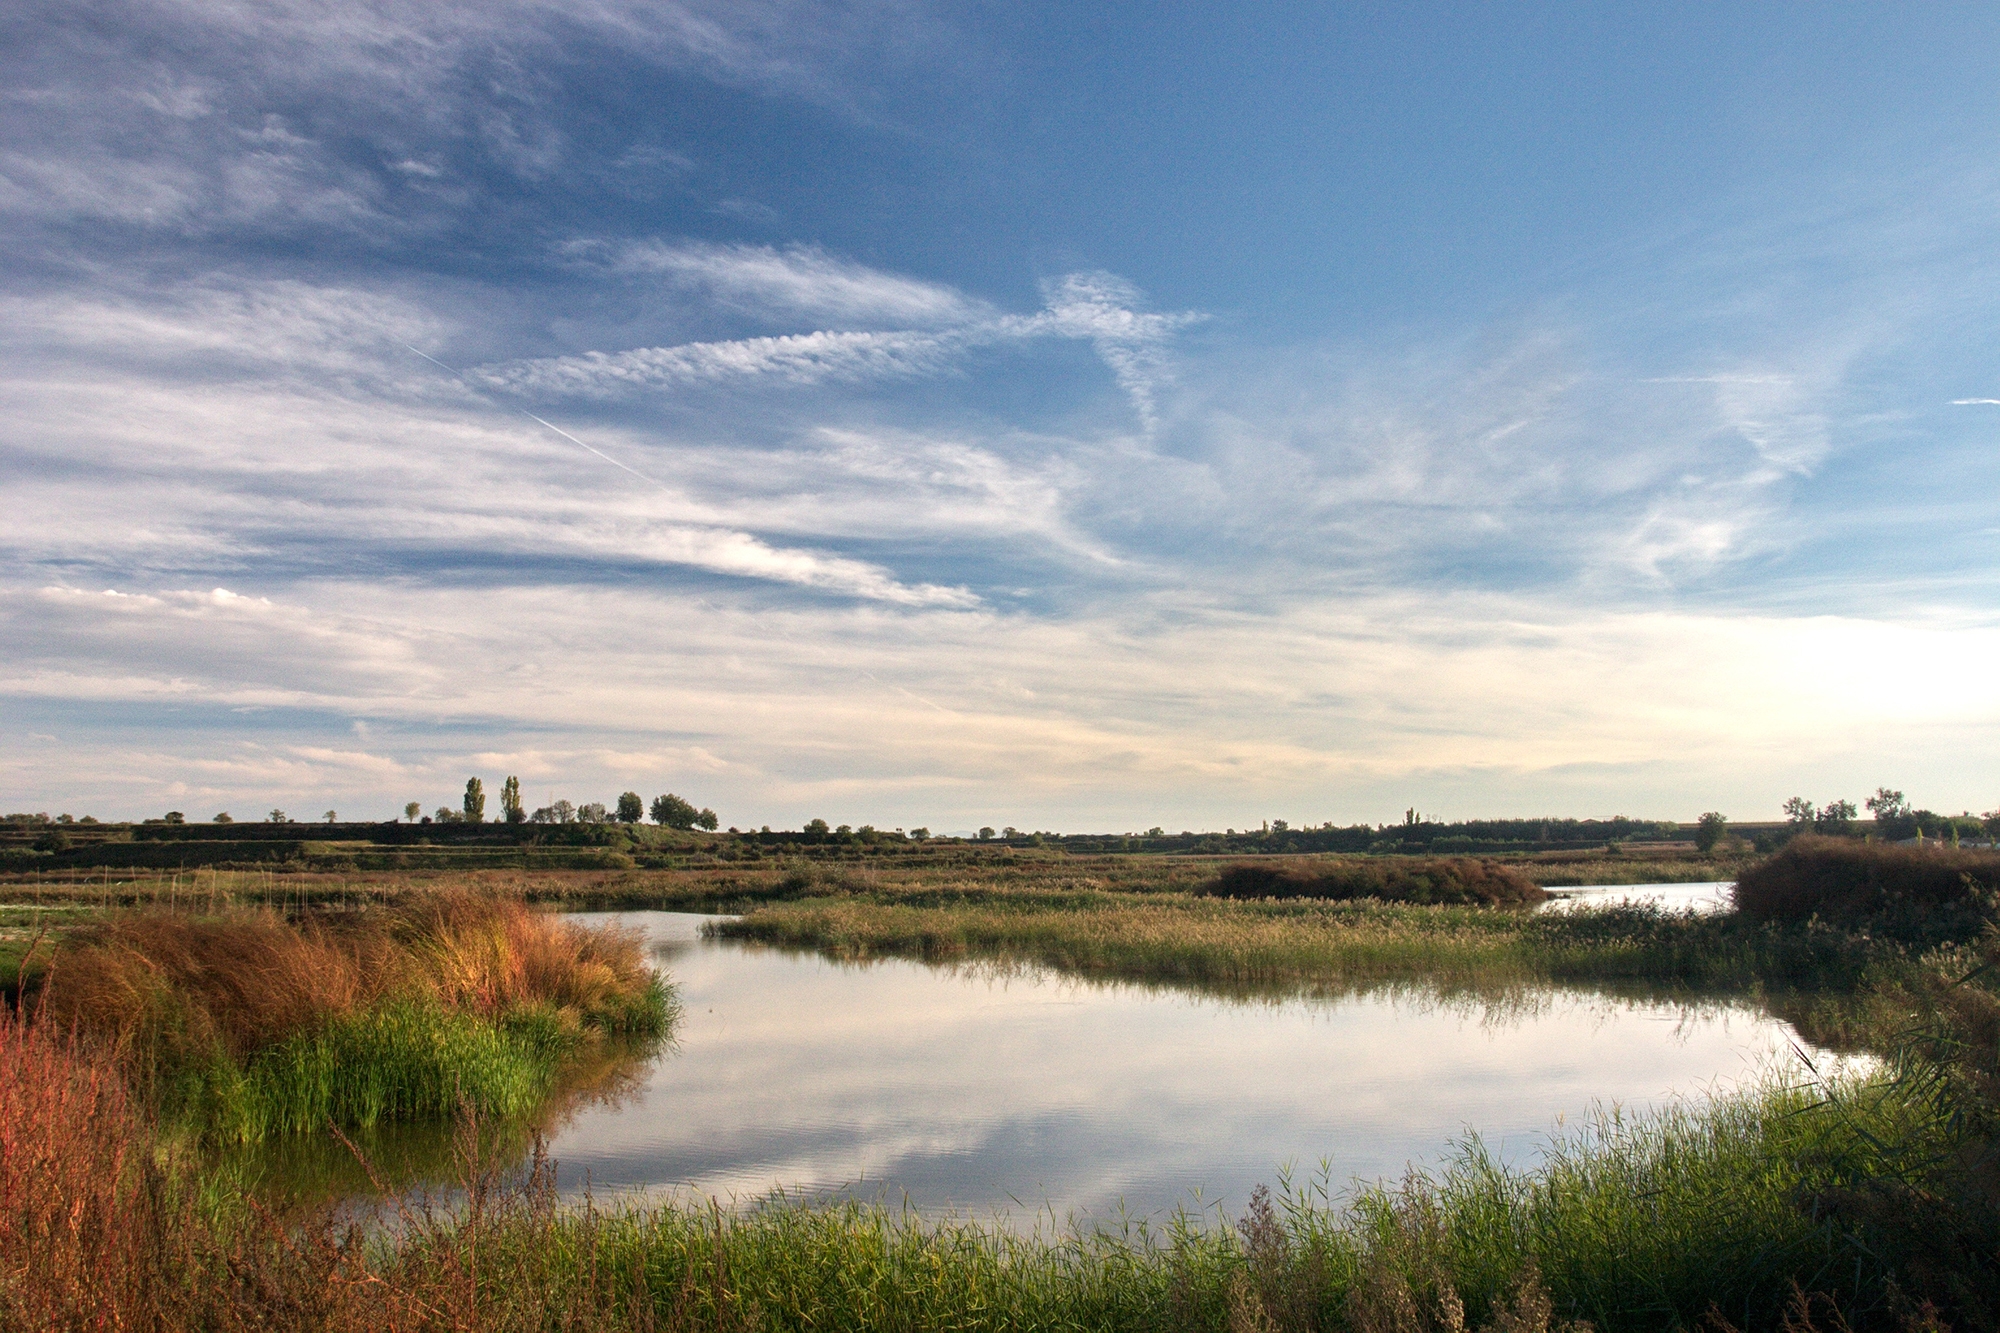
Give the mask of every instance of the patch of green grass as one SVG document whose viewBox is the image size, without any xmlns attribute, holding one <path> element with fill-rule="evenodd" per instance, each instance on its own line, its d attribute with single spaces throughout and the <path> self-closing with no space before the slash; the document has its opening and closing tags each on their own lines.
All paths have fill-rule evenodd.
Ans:
<svg viewBox="0 0 2000 1333">
<path fill-rule="evenodd" d="M 320 1029 L 260 1050 L 240 1065 L 222 1056 L 182 1071 L 173 1083 L 169 1110 L 227 1141 L 254 1142 L 273 1135 L 321 1132 L 328 1124 L 367 1129 L 384 1122 L 447 1119 L 465 1109 L 484 1117 L 515 1118 L 531 1112 L 546 1099 L 586 1039 L 573 1018 L 547 1005 L 518 1008 L 495 1020 L 427 1003 L 402 1001 L 334 1019 Z M 663 1031 L 668 1003 L 664 987 L 655 984 L 651 992 Z"/>
</svg>

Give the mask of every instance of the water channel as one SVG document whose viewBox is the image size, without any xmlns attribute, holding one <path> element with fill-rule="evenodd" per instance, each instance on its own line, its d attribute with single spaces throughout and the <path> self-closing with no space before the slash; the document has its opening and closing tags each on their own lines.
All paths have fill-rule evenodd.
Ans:
<svg viewBox="0 0 2000 1333">
<path fill-rule="evenodd" d="M 703 937 L 703 916 L 662 911 L 581 916 L 637 929 L 678 986 L 684 1014 L 672 1047 L 607 1094 L 576 1101 L 548 1127 L 562 1187 L 605 1195 L 677 1193 L 748 1205 L 779 1190 L 801 1198 L 853 1197 L 1028 1226 L 1076 1216 L 1100 1220 L 1219 1206 L 1233 1216 L 1256 1183 L 1326 1173 L 1332 1185 L 1401 1176 L 1410 1163 L 1437 1165 L 1472 1130 L 1509 1163 L 1532 1165 L 1557 1129 L 1608 1105 L 1636 1111 L 1796 1068 L 1795 1032 L 1783 1021 L 1747 1003 L 1661 1001 L 1558 988 L 1451 997 L 1422 986 L 1385 987 L 1332 998 L 1233 999 L 1162 988 L 1090 982 L 1037 969 L 942 967 L 894 959 L 857 963 Z M 1577 901 L 1632 897 L 1709 907 L 1719 886 L 1669 886 L 1657 894 L 1631 889 L 1573 891 Z M 423 1156 L 422 1143 L 385 1139 L 382 1151 Z"/>
</svg>

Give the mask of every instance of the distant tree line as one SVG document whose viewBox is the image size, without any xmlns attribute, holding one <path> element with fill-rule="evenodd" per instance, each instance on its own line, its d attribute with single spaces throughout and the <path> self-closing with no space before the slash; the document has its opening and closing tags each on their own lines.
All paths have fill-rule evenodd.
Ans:
<svg viewBox="0 0 2000 1333">
<path fill-rule="evenodd" d="M 1171 833 L 1159 826 L 1122 834 L 1072 834 L 981 826 L 971 841 L 1029 847 L 1057 847 L 1080 852 L 1141 851 L 1216 853 L 1340 853 L 1467 854 L 1522 853 L 1681 840 L 1689 836 L 1681 824 L 1616 816 L 1608 819 L 1557 817 L 1443 821 L 1410 809 L 1399 823 L 1294 826 L 1284 819 L 1270 820 L 1253 829 Z M 1946 815 L 1912 806 L 1902 791 L 1881 787 L 1863 803 L 1868 819 L 1846 798 L 1822 805 L 1798 795 L 1783 803 L 1784 824 L 1753 829 L 1756 849 L 1768 852 L 1802 832 L 1903 842 L 2000 839 L 2000 813 Z M 718 830 L 716 812 L 669 791 L 647 801 L 636 791 L 622 792 L 612 804 L 555 800 L 530 812 L 524 806 L 519 777 L 508 775 L 498 791 L 498 820 L 507 824 L 604 826 L 645 822 L 679 830 Z M 769 825 L 749 836 L 807 843 L 866 844 L 931 840 L 929 828 L 882 830 L 814 818 L 795 833 L 773 833 Z M 469 776 L 457 806 L 439 806 L 428 816 L 418 801 L 403 806 L 403 817 L 411 823 L 485 823 L 488 807 L 483 779 Z M 65 828 L 97 825 L 95 817 L 18 812 L 0 816 L 0 825 L 44 829 L 52 851 Z M 1712 852 L 1732 837 L 1727 816 L 1709 810 L 1696 819 L 1691 838 L 1700 852 Z M 272 808 L 264 822 L 286 825 L 295 821 L 283 808 Z M 175 810 L 145 823 L 183 824 L 185 813 Z M 225 810 L 212 817 L 217 824 L 234 822 Z M 320 821 L 337 823 L 337 812 L 327 809 Z"/>
<path fill-rule="evenodd" d="M 505 777 L 499 793 L 499 821 L 509 824 L 568 825 L 638 824 L 646 818 L 649 806 L 636 791 L 625 791 L 610 808 L 601 802 L 574 803 L 564 798 L 530 812 L 524 807 L 518 775 Z M 421 802 L 411 801 L 403 809 L 404 818 L 410 822 L 431 823 L 485 822 L 486 795 L 482 778 L 469 776 L 459 807 L 440 806 L 432 815 L 423 815 Z M 653 821 L 665 828 L 716 830 L 720 823 L 715 813 L 671 792 L 653 798 L 649 808 Z"/>
</svg>

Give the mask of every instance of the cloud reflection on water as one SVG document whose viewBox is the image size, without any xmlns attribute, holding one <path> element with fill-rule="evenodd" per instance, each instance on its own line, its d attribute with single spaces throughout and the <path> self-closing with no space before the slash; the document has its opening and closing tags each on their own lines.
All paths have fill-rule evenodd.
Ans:
<svg viewBox="0 0 2000 1333">
<path fill-rule="evenodd" d="M 653 1066 L 643 1093 L 618 1107 L 584 1107 L 553 1138 L 567 1185 L 588 1178 L 596 1191 L 681 1187 L 746 1203 L 777 1189 L 813 1195 L 837 1192 L 1029 1222 L 1036 1211 L 1157 1214 L 1182 1202 L 1238 1206 L 1251 1187 L 1288 1165 L 1307 1175 L 1328 1158 L 1334 1182 L 1400 1175 L 1408 1162 L 1438 1162 L 1454 1139 L 1475 1128 L 1510 1161 L 1531 1162 L 1549 1130 L 1603 1102 L 1638 1108 L 1742 1081 L 1781 1059 L 1794 1035 L 1782 1021 L 1743 1005 L 1669 1003 L 1547 988 L 1483 998 L 1396 987 L 1333 998 L 1237 1000 L 1129 985 L 1102 985 L 1021 968 L 937 968 L 898 959 L 856 964 L 691 938 L 693 917 L 647 913 L 626 918 L 661 933 L 686 1010 L 676 1050 Z"/>
</svg>

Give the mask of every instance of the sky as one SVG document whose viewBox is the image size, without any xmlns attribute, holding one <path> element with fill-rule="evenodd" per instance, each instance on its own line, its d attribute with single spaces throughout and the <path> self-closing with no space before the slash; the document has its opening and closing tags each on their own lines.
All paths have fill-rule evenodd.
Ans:
<svg viewBox="0 0 2000 1333">
<path fill-rule="evenodd" d="M 1979 5 L 1387 6 L 367 0 L 25 0 L 0 45 L 0 806 L 121 818 L 184 812 L 383 818 L 516 773 L 530 805 L 676 791 L 735 825 L 1125 830 L 1519 815 L 1776 818 L 1786 796 L 1858 800 L 1882 784 L 1940 811 L 2000 806 L 2000 121 L 1999 10 Z"/>
</svg>

